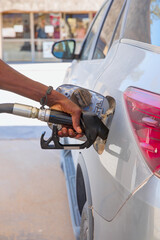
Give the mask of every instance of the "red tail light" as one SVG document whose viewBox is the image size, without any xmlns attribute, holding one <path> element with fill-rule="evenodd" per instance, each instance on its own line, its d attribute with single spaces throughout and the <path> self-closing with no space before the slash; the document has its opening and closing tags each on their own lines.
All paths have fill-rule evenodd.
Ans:
<svg viewBox="0 0 160 240">
<path fill-rule="evenodd" d="M 125 91 L 124 96 L 128 112 L 129 117 L 133 128 L 133 130 L 136 136 L 136 139 L 144 157 L 147 163 L 153 172 L 160 177 L 160 95 L 156 94 L 146 91 L 130 87 Z"/>
</svg>

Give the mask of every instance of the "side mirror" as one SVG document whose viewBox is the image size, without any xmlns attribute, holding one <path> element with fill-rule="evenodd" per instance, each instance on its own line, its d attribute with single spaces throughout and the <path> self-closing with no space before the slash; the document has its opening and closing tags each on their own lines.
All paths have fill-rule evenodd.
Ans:
<svg viewBox="0 0 160 240">
<path fill-rule="evenodd" d="M 56 58 L 70 60 L 74 59 L 75 55 L 75 50 L 76 44 L 75 40 L 62 40 L 64 41 L 60 41 L 53 44 L 52 49 L 52 53 Z"/>
</svg>

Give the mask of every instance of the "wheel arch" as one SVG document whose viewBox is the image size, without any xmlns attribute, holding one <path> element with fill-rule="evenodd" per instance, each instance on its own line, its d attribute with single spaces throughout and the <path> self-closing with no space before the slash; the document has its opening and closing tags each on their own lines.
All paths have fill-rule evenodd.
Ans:
<svg viewBox="0 0 160 240">
<path fill-rule="evenodd" d="M 87 168 L 83 157 L 81 153 L 79 153 L 78 161 L 77 165 L 76 174 L 76 188 L 77 200 L 80 213 L 81 215 L 83 207 L 86 201 L 87 201 L 88 207 L 91 208 L 92 206 L 92 198 L 90 184 Z"/>
<path fill-rule="evenodd" d="M 93 240 L 94 224 L 94 220 L 92 210 L 92 197 L 90 183 L 87 169 L 84 158 L 83 157 L 81 153 L 80 152 L 78 159 L 76 175 L 76 190 L 78 207 L 80 212 L 80 216 L 82 213 L 83 208 L 85 205 L 85 203 L 87 203 L 88 215 L 88 220 L 89 236 L 89 240 Z"/>
</svg>

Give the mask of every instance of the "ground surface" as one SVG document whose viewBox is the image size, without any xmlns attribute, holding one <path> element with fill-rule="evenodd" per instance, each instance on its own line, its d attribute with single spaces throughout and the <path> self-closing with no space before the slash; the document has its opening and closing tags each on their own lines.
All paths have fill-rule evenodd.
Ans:
<svg viewBox="0 0 160 240">
<path fill-rule="evenodd" d="M 39 140 L 35 139 L 28 139 L 24 140 L 20 139 L 21 140 L 0 140 L 0 218 L 0 240 L 74 240 L 69 213 L 67 196 L 66 192 L 64 176 L 59 163 L 59 152 L 47 151 L 41 150 L 39 146 Z"/>
</svg>

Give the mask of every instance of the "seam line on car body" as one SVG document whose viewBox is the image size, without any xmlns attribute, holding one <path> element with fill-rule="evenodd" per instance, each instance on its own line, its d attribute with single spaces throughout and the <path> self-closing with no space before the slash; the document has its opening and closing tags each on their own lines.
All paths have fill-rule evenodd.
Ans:
<svg viewBox="0 0 160 240">
<path fill-rule="evenodd" d="M 160 46 L 152 45 L 151 44 L 138 41 L 130 39 L 126 39 L 124 38 L 119 41 L 123 44 L 129 45 L 143 49 L 153 52 L 160 54 Z"/>
<path fill-rule="evenodd" d="M 93 206 L 91 207 L 90 207 L 92 211 L 92 214 L 94 210 L 100 217 L 102 217 L 105 221 L 110 222 L 112 222 L 116 217 L 122 209 L 123 207 L 132 196 L 134 196 L 134 194 L 142 188 L 151 178 L 154 174 L 152 174 L 146 179 L 144 179 L 146 180 L 131 193 L 129 195 L 125 201 L 121 206 L 114 216 L 115 217 L 113 217 L 110 219 L 106 219 L 105 217 L 98 213 L 98 210 L 97 212 Z"/>
</svg>

